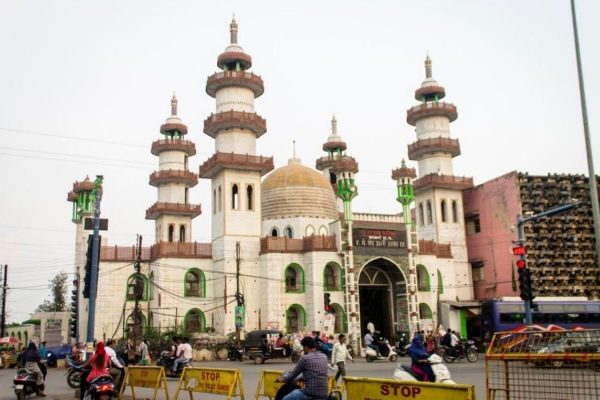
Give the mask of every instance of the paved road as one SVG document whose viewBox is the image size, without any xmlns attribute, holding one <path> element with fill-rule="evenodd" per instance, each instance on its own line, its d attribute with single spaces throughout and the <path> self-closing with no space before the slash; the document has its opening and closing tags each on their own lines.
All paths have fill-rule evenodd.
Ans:
<svg viewBox="0 0 600 400">
<path fill-rule="evenodd" d="M 247 360 L 242 363 L 222 361 L 194 363 L 198 367 L 241 368 L 245 398 L 249 400 L 254 398 L 260 374 L 263 369 L 287 370 L 293 368 L 293 363 L 278 360 L 270 360 L 262 365 L 256 365 Z M 484 365 L 483 361 L 472 363 L 462 361 L 448 365 L 454 380 L 459 383 L 475 384 L 477 399 L 485 399 L 484 374 Z M 348 363 L 347 368 L 348 376 L 389 378 L 392 374 L 396 364 L 387 362 L 366 363 L 363 359 L 359 359 L 354 364 Z M 66 369 L 49 369 L 46 393 L 46 400 L 70 399 L 74 398 L 74 391 L 67 386 L 65 376 Z M 15 373 L 15 369 L 0 369 L 0 400 L 16 399 L 12 390 L 12 381 Z M 136 389 L 136 398 L 141 399 L 151 398 L 152 390 Z M 215 399 L 224 400 L 224 396 L 197 394 L 195 398 L 204 400 Z M 170 398 L 174 395 L 177 381 L 169 378 L 169 392 Z M 402 362 L 410 362 L 407 357 Z M 130 390 L 126 390 L 126 395 L 130 395 Z M 165 399 L 164 395 L 158 398 Z"/>
</svg>

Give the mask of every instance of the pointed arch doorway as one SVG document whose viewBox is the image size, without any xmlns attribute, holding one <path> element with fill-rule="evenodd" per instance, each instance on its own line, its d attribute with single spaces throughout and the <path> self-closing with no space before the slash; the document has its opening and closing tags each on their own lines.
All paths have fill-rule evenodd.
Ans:
<svg viewBox="0 0 600 400">
<path fill-rule="evenodd" d="M 396 264 L 385 258 L 376 258 L 365 264 L 360 273 L 358 282 L 359 292 L 361 335 L 365 336 L 367 323 L 371 322 L 375 325 L 375 329 L 381 332 L 386 338 L 394 340 L 397 332 L 408 331 L 408 311 L 407 284 L 405 276 Z"/>
</svg>

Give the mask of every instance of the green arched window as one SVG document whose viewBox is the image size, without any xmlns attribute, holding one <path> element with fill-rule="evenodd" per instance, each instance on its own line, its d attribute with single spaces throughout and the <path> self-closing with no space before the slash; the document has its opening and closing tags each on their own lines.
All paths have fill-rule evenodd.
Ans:
<svg viewBox="0 0 600 400">
<path fill-rule="evenodd" d="M 306 311 L 301 305 L 297 304 L 292 304 L 286 311 L 286 333 L 291 334 L 299 331 L 304 329 L 307 324 L 306 319 Z"/>
<path fill-rule="evenodd" d="M 184 296 L 189 297 L 206 297 L 206 282 L 204 272 L 196 268 L 192 268 L 186 272 L 184 282 Z"/>
<path fill-rule="evenodd" d="M 417 275 L 417 286 L 419 291 L 429 291 L 431 290 L 430 285 L 430 280 L 428 272 L 425 266 L 421 264 L 416 265 Z"/>
<path fill-rule="evenodd" d="M 135 273 L 130 275 L 127 281 L 127 301 L 135 301 L 137 296 L 139 301 L 147 301 L 149 297 L 149 288 L 148 281 L 147 277 L 142 274 Z"/>
<path fill-rule="evenodd" d="M 184 329 L 189 333 L 197 333 L 206 332 L 206 321 L 204 313 L 200 309 L 195 308 L 188 311 L 185 316 L 184 321 Z"/>
<path fill-rule="evenodd" d="M 442 274 L 438 269 L 437 272 L 437 281 L 438 292 L 439 294 L 443 294 L 444 292 L 443 279 Z"/>
<path fill-rule="evenodd" d="M 154 281 L 154 273 L 155 272 L 151 271 L 149 277 L 149 299 L 152 300 L 154 299 L 154 288 L 155 290 Z"/>
<path fill-rule="evenodd" d="M 433 319 L 433 314 L 431 309 L 428 304 L 424 303 L 419 303 L 419 315 L 420 319 Z"/>
<path fill-rule="evenodd" d="M 305 283 L 304 272 L 302 268 L 299 264 L 294 263 L 289 265 L 285 270 L 284 274 L 285 286 L 285 291 L 292 293 L 303 293 L 305 289 Z"/>
<path fill-rule="evenodd" d="M 129 314 L 129 315 L 124 326 L 124 336 L 128 337 L 131 335 L 135 335 L 139 338 L 143 336 L 146 325 L 146 318 L 142 312 L 139 312 L 136 316 L 134 312 L 133 312 Z"/>
<path fill-rule="evenodd" d="M 332 310 L 333 308 L 335 318 L 334 333 L 338 334 L 343 333 L 348 333 L 347 322 L 347 316 L 342 306 L 334 302 L 331 306 Z"/>
<path fill-rule="evenodd" d="M 323 277 L 324 287 L 326 291 L 340 291 L 344 289 L 343 280 L 343 271 L 341 267 L 337 263 L 333 262 L 329 262 L 325 267 L 323 273 Z"/>
</svg>

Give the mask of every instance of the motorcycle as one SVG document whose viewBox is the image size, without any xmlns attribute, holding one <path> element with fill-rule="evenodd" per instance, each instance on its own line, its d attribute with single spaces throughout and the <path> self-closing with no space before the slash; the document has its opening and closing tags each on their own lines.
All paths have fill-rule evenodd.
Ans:
<svg viewBox="0 0 600 400">
<path fill-rule="evenodd" d="M 84 400 L 109 400 L 114 398 L 114 385 L 112 377 L 109 375 L 103 375 L 96 378 L 89 383 L 84 395 Z"/>
<path fill-rule="evenodd" d="M 237 348 L 234 343 L 229 343 L 228 346 L 228 354 L 227 359 L 230 361 L 243 361 L 244 349 L 243 347 Z"/>
<path fill-rule="evenodd" d="M 184 368 L 193 366 L 191 361 L 187 361 L 183 363 L 179 363 L 177 371 L 173 373 L 172 369 L 174 362 L 176 358 L 171 351 L 162 351 L 158 360 L 156 364 L 158 366 L 162 366 L 165 370 L 166 376 L 174 376 L 179 377 L 183 371 Z"/>
<path fill-rule="evenodd" d="M 452 363 L 456 360 L 466 358 L 470 362 L 476 362 L 478 359 L 478 352 L 473 340 L 467 340 L 466 342 L 462 341 L 454 348 L 450 347 L 446 348 L 443 354 L 444 361 L 448 363 Z"/>
<path fill-rule="evenodd" d="M 433 354 L 427 359 L 434 373 L 436 383 L 457 384 L 452 379 L 449 371 L 446 365 L 442 362 L 442 358 L 438 354 Z M 412 371 L 411 365 L 401 364 L 399 363 L 394 371 L 393 378 L 398 380 L 419 381 L 423 381 L 420 377 Z"/>
<path fill-rule="evenodd" d="M 78 364 L 68 357 L 66 360 L 68 366 L 67 371 L 65 374 L 68 386 L 74 389 L 80 388 L 80 381 L 81 371 L 78 367 L 82 363 Z"/>
<path fill-rule="evenodd" d="M 17 397 L 17 399 L 22 400 L 27 396 L 41 392 L 44 390 L 44 384 L 37 386 L 37 378 L 36 373 L 33 372 L 24 368 L 19 368 L 13 381 L 14 387 L 14 392 Z"/>
<path fill-rule="evenodd" d="M 365 348 L 365 358 L 367 362 L 372 362 L 378 360 L 385 360 L 393 362 L 397 360 L 398 355 L 395 350 L 395 348 L 390 345 L 388 339 L 383 339 L 384 346 L 384 350 L 387 346 L 387 351 L 382 352 L 378 352 L 373 349 L 374 348 L 368 347 Z"/>
</svg>

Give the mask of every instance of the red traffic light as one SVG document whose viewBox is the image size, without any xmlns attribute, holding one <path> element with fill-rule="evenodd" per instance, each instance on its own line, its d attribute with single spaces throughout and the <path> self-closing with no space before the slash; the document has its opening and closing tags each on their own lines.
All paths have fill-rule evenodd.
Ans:
<svg viewBox="0 0 600 400">
<path fill-rule="evenodd" d="M 520 245 L 513 247 L 513 255 L 518 256 L 523 256 L 527 254 L 525 246 L 521 245 Z"/>
<path fill-rule="evenodd" d="M 520 269 L 522 269 L 526 267 L 526 261 L 523 259 L 518 259 L 516 262 L 517 267 Z"/>
</svg>

